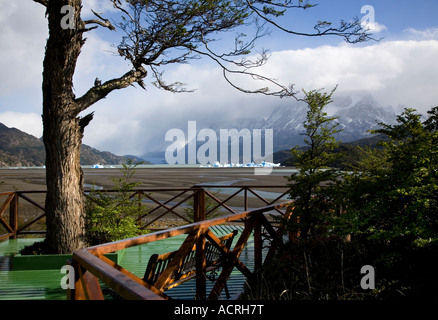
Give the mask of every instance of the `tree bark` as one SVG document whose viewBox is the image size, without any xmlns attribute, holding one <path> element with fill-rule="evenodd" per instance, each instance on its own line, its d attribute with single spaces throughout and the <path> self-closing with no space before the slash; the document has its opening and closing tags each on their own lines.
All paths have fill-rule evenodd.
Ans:
<svg viewBox="0 0 438 320">
<path fill-rule="evenodd" d="M 46 238 L 53 253 L 68 253 L 85 246 L 84 231 L 85 221 L 84 212 L 83 175 L 80 165 L 80 150 L 82 141 L 84 125 L 78 115 L 73 88 L 73 75 L 83 42 L 81 29 L 85 28 L 80 18 L 81 0 L 48 1 L 47 10 L 49 25 L 49 37 L 47 41 L 45 57 L 43 65 L 43 137 L 46 153 L 46 174 L 47 194 L 45 203 L 47 232 Z M 61 13 L 62 5 L 70 5 L 74 10 L 75 27 L 71 29 L 63 29 L 61 25 L 61 19 L 66 15 Z"/>
</svg>

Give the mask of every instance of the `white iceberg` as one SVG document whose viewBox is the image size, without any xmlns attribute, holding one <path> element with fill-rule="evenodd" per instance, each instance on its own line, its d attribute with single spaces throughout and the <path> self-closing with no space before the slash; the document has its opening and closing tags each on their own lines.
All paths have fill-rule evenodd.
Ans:
<svg viewBox="0 0 438 320">
<path fill-rule="evenodd" d="M 256 167 L 254 168 L 261 167 L 280 167 L 280 163 L 274 163 L 263 161 L 259 164 L 257 164 L 253 162 L 245 164 L 236 163 L 232 163 L 228 164 L 229 163 L 222 164 L 217 161 L 212 164 L 204 165 L 199 166 L 205 168 L 205 167 L 209 168 L 214 167 L 214 168 L 223 167 L 228 167 L 226 168 L 233 167 Z"/>
<path fill-rule="evenodd" d="M 279 167 L 280 165 L 280 163 L 274 164 L 276 163 L 267 162 L 263 161 L 260 166 L 263 167 Z"/>
</svg>

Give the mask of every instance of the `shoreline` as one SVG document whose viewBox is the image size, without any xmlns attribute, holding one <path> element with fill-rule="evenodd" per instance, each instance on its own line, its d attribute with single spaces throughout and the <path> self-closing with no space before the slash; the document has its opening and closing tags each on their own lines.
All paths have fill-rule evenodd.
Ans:
<svg viewBox="0 0 438 320">
<path fill-rule="evenodd" d="M 223 183 L 227 185 L 240 186 L 248 186 L 252 185 L 263 186 L 279 186 L 286 185 L 287 181 L 285 177 L 289 175 L 296 170 L 291 167 L 275 167 L 269 175 L 254 175 L 254 168 L 250 167 L 245 168 L 239 167 L 229 168 L 225 167 L 213 168 L 186 165 L 176 166 L 147 165 L 137 167 L 132 180 L 140 183 L 139 188 L 153 188 L 168 187 L 179 188 L 190 187 L 197 184 L 219 184 Z M 0 168 L 0 192 L 19 191 L 34 191 L 46 190 L 45 177 L 45 168 L 41 167 L 27 167 L 25 168 Z M 99 168 L 83 167 L 84 177 L 84 186 L 96 185 L 105 188 L 111 188 L 113 185 L 112 178 L 118 178 L 123 176 L 120 168 Z"/>
<path fill-rule="evenodd" d="M 149 167 L 147 168 L 137 168 L 132 180 L 140 184 L 134 189 L 162 189 L 150 193 L 154 198 L 161 201 L 170 198 L 172 194 L 164 189 L 188 188 L 198 184 L 201 186 L 208 185 L 208 191 L 223 201 L 237 190 L 233 188 L 218 188 L 218 186 L 240 187 L 245 186 L 258 186 L 252 189 L 267 199 L 276 198 L 278 192 L 284 193 L 287 186 L 286 177 L 295 169 L 282 167 L 273 169 L 272 173 L 268 175 L 254 175 L 254 168 L 216 168 L 182 167 Z M 0 171 L 0 193 L 15 191 L 34 192 L 31 196 L 32 200 L 44 207 L 46 185 L 44 168 L 4 169 Z M 94 185 L 109 191 L 113 186 L 112 178 L 121 178 L 123 174 L 120 168 L 83 168 L 84 174 L 84 185 L 88 187 Z M 32 219 L 40 215 L 40 211 L 25 201 L 20 201 L 20 219 Z M 172 214 L 154 224 L 154 228 L 167 228 L 175 226 L 180 219 Z M 227 202 L 230 207 L 240 211 L 244 211 L 243 192 L 241 194 Z M 250 209 L 267 205 L 248 192 L 248 203 Z M 3 194 L 0 198 L 0 204 L 6 200 L 7 196 Z M 268 188 L 268 186 L 277 186 L 282 188 Z M 181 215 L 183 209 L 177 209 Z M 37 194 L 33 191 L 42 191 Z M 180 200 L 172 200 L 176 203 Z M 150 218 L 156 217 L 152 214 Z M 225 209 L 224 213 L 229 214 Z M 168 205 L 173 206 L 173 202 Z"/>
</svg>

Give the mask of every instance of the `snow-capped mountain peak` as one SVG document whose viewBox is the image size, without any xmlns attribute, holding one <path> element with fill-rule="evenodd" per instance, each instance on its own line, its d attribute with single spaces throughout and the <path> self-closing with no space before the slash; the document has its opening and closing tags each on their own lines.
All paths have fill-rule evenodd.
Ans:
<svg viewBox="0 0 438 320">
<path fill-rule="evenodd" d="M 351 95 L 341 95 L 333 97 L 333 102 L 325 107 L 325 112 L 330 116 L 336 117 L 336 119 L 343 131 L 337 134 L 336 138 L 345 142 L 356 140 L 371 135 L 367 130 L 378 129 L 378 122 L 391 124 L 395 123 L 396 115 L 392 107 L 385 107 L 381 105 L 375 100 L 373 96 L 367 93 L 356 93 Z M 272 128 L 274 131 L 274 150 L 288 149 L 298 144 L 303 144 L 303 138 L 300 134 L 304 132 L 303 122 L 306 120 L 307 106 L 304 102 L 295 102 L 288 107 L 286 106 L 277 107 L 266 121 L 264 128 Z"/>
</svg>

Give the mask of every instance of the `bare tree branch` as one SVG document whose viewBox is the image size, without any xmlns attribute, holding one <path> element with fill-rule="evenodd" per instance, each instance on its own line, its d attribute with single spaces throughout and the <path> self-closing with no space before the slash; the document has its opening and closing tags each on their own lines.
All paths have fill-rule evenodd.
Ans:
<svg viewBox="0 0 438 320">
<path fill-rule="evenodd" d="M 214 61 L 222 68 L 223 72 L 224 79 L 234 88 L 244 93 L 258 94 L 262 94 L 272 96 L 276 96 L 281 98 L 286 97 L 294 97 L 295 99 L 296 92 L 293 85 L 286 86 L 281 84 L 276 80 L 256 73 L 250 72 L 246 69 L 240 70 L 233 70 L 227 67 L 222 61 L 229 62 L 228 60 L 224 60 L 219 57 L 212 52 L 206 45 L 207 52 L 199 50 L 193 50 L 200 55 L 206 56 Z M 268 87 L 265 86 L 260 88 L 251 90 L 243 88 L 231 81 L 227 74 L 232 74 L 244 76 L 248 76 L 254 80 L 263 81 L 272 85 L 278 89 L 274 92 Z"/>
<path fill-rule="evenodd" d="M 255 93 L 283 97 L 290 96 L 296 99 L 293 85 L 285 85 L 274 79 L 250 71 L 250 69 L 264 65 L 269 59 L 268 51 L 263 49 L 255 58 L 247 58 L 255 48 L 256 41 L 268 34 L 265 30 L 265 25 L 271 25 L 287 33 L 302 36 L 316 36 L 337 35 L 352 43 L 370 40 L 368 30 L 363 30 L 358 18 L 350 22 L 342 21 L 337 28 L 332 27 L 330 22 L 322 21 L 315 24 L 316 33 L 303 33 L 290 30 L 278 24 L 274 19 L 283 15 L 287 9 L 306 9 L 316 6 L 306 1 L 247 0 L 240 2 L 228 2 L 216 0 L 202 2 L 169 0 L 164 1 L 152 0 L 148 1 L 134 0 L 123 2 L 119 0 L 111 0 L 112 4 L 122 14 L 119 21 L 114 27 L 108 19 L 104 19 L 99 13 L 93 12 L 97 19 L 85 20 L 84 24 L 96 24 L 113 30 L 117 27 L 125 33 L 117 48 L 119 55 L 132 63 L 133 69 L 121 77 L 94 87 L 76 101 L 78 110 L 82 111 L 114 90 L 124 88 L 136 82 L 144 89 L 143 79 L 148 75 L 145 68 L 149 67 L 156 87 L 173 92 L 189 92 L 182 82 L 166 83 L 161 72 L 158 68 L 169 64 L 182 63 L 201 57 L 209 57 L 222 68 L 225 80 L 234 88 L 245 93 Z M 228 52 L 217 52 L 213 47 L 219 33 L 229 31 L 237 27 L 250 25 L 255 26 L 255 33 L 245 41 L 246 34 L 240 33 L 234 38 L 234 48 Z M 230 75 L 246 76 L 269 85 L 253 89 L 244 88 L 232 81 Z M 95 26 L 85 31 L 97 28 Z"/>
<path fill-rule="evenodd" d="M 176 82 L 169 84 L 166 83 L 163 79 L 163 72 L 159 72 L 155 67 L 151 66 L 151 70 L 153 71 L 154 76 L 156 80 L 153 83 L 157 88 L 176 93 L 194 92 L 196 90 L 188 90 L 184 87 L 186 84 L 180 82 Z"/>
<path fill-rule="evenodd" d="M 117 30 L 116 29 L 111 23 L 108 19 L 102 18 L 99 14 L 92 10 L 91 10 L 95 16 L 97 16 L 99 19 L 84 20 L 83 22 L 86 24 L 97 24 L 101 26 L 109 29 L 113 31 Z M 87 31 L 97 28 L 96 27 L 98 26 L 87 29 Z"/>
<path fill-rule="evenodd" d="M 257 40 L 269 34 L 265 30 L 265 26 L 270 25 L 287 33 L 302 36 L 318 37 L 332 35 L 340 36 L 350 43 L 362 42 L 371 39 L 367 29 L 365 31 L 357 18 L 349 22 L 341 21 L 338 27 L 332 27 L 330 22 L 323 21 L 316 24 L 314 33 L 303 33 L 288 29 L 277 23 L 275 19 L 283 15 L 289 9 L 301 9 L 305 10 L 316 6 L 308 1 L 278 0 L 246 0 L 238 2 L 227 2 L 215 0 L 201 2 L 169 0 L 164 1 L 152 0 L 148 1 L 136 0 L 129 0 L 126 5 L 119 0 L 112 0 L 113 6 L 121 11 L 122 21 L 116 25 L 126 34 L 117 48 L 120 55 L 131 62 L 135 70 L 139 66 L 149 66 L 152 70 L 152 74 L 156 80 L 153 84 L 162 89 L 174 92 L 187 92 L 179 81 L 168 85 L 163 79 L 163 73 L 159 71 L 158 67 L 174 63 L 184 63 L 189 60 L 204 56 L 214 60 L 223 70 L 225 80 L 237 90 L 247 93 L 258 93 L 283 97 L 296 95 L 292 85 L 282 85 L 277 81 L 248 70 L 264 65 L 269 59 L 268 51 L 263 48 L 255 58 L 248 58 L 254 49 Z M 219 52 L 213 48 L 219 33 L 231 30 L 240 26 L 255 26 L 255 33 L 245 42 L 246 34 L 240 33 L 235 37 L 234 49 L 228 52 Z M 229 76 L 233 74 L 244 76 L 263 81 L 277 89 L 272 89 L 264 87 L 253 90 L 243 88 L 232 81 Z"/>
<path fill-rule="evenodd" d="M 118 78 L 107 81 L 100 85 L 95 86 L 90 89 L 81 97 L 75 100 L 76 109 L 72 112 L 79 113 L 86 109 L 98 101 L 104 98 L 111 92 L 115 90 L 125 88 L 131 85 L 136 82 L 142 87 L 144 88 L 143 79 L 147 74 L 146 70 L 142 66 L 136 70 L 132 70 L 126 73 L 122 76 Z"/>
<path fill-rule="evenodd" d="M 294 31 L 284 27 L 279 24 L 267 16 L 269 15 L 278 16 L 272 8 L 276 6 L 288 8 L 294 7 L 295 8 L 301 8 L 306 9 L 315 5 L 306 4 L 305 6 L 291 6 L 278 3 L 273 3 L 270 1 L 258 1 L 252 2 L 248 0 L 246 2 L 249 8 L 251 8 L 256 15 L 268 23 L 274 26 L 278 29 L 290 34 L 301 36 L 313 37 L 317 37 L 330 35 L 343 37 L 348 43 L 356 43 L 368 40 L 377 40 L 372 38 L 368 30 L 363 29 L 359 19 L 356 17 L 350 22 L 341 21 L 339 27 L 336 28 L 332 27 L 332 22 L 320 21 L 313 27 L 318 32 L 314 33 L 307 33 Z M 260 3 L 269 3 L 271 7 L 258 8 L 255 4 Z"/>
</svg>

